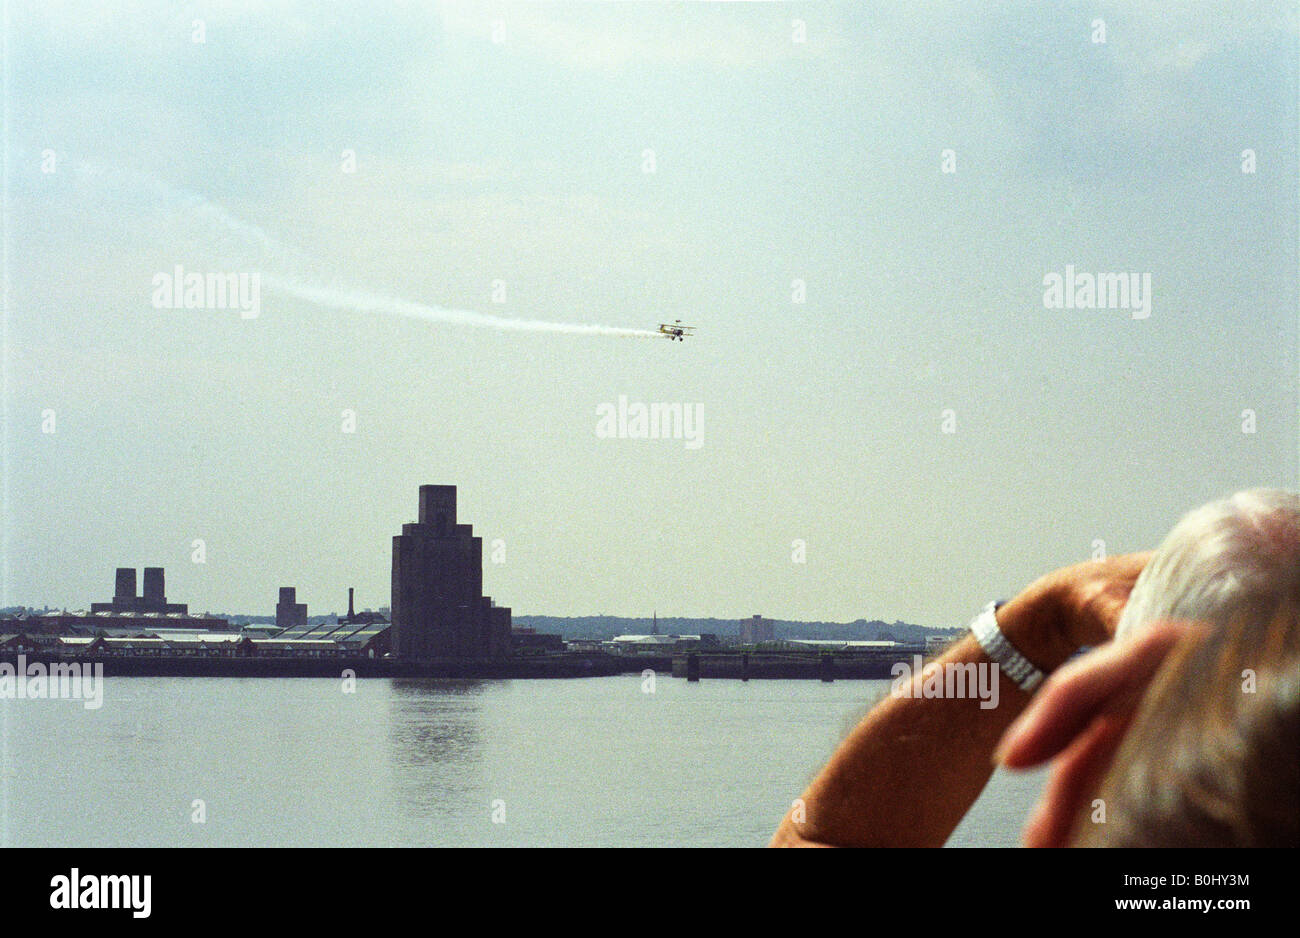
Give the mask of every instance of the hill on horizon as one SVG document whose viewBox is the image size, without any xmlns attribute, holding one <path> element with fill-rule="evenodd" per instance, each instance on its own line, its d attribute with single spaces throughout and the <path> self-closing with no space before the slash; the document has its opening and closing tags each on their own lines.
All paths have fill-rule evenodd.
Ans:
<svg viewBox="0 0 1300 938">
<path fill-rule="evenodd" d="M 927 627 L 899 621 L 888 623 L 881 620 L 861 619 L 848 623 L 771 620 L 777 639 L 812 639 L 858 641 L 895 640 L 908 643 L 923 642 L 926 637 L 953 634 L 961 629 Z M 515 627 L 532 628 L 541 633 L 559 634 L 568 639 L 606 640 L 622 634 L 651 634 L 653 622 L 652 618 L 603 616 L 562 617 L 538 615 L 514 615 L 511 620 Z M 657 622 L 659 634 L 714 634 L 720 637 L 738 637 L 741 633 L 741 619 L 662 617 Z"/>
</svg>

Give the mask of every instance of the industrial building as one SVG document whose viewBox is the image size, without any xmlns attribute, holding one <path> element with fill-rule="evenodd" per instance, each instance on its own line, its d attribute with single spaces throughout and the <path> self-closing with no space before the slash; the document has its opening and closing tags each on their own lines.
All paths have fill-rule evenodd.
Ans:
<svg viewBox="0 0 1300 938">
<path fill-rule="evenodd" d="M 607 642 L 602 643 L 605 650 L 617 655 L 655 655 L 674 654 L 703 649 L 721 649 L 721 643 L 716 635 L 707 633 L 698 635 L 661 635 L 657 634 L 645 635 L 629 634 L 617 636 Z"/>
<path fill-rule="evenodd" d="M 190 657 L 331 658 L 382 657 L 383 635 L 362 636 L 355 633 L 336 638 L 292 637 L 255 638 L 242 633 L 161 632 L 127 636 L 56 636 L 52 644 L 43 645 L 43 650 L 52 651 L 60 657 Z M 0 635 L 0 650 L 5 650 L 4 637 Z"/>
<path fill-rule="evenodd" d="M 496 606 L 482 593 L 482 539 L 473 535 L 472 526 L 457 523 L 457 489 L 453 485 L 422 485 L 419 490 L 419 521 L 402 525 L 402 534 L 394 536 L 392 560 L 392 645 L 396 656 L 409 659 L 501 659 L 511 655 L 511 609 Z"/>
<path fill-rule="evenodd" d="M 272 641 L 282 642 L 305 641 L 325 641 L 334 643 L 346 653 L 371 657 L 382 656 L 391 651 L 391 623 L 384 621 L 368 621 L 357 623 L 340 622 L 336 624 L 324 623 L 316 625 L 304 625 L 292 628 L 271 637 Z"/>
<path fill-rule="evenodd" d="M 307 604 L 296 603 L 296 587 L 280 587 L 279 592 L 279 600 L 275 608 L 276 626 L 281 629 L 286 629 L 298 626 L 306 625 L 308 617 Z"/>
<path fill-rule="evenodd" d="M 558 634 L 538 633 L 534 628 L 512 627 L 511 634 L 511 642 L 512 654 L 518 655 L 563 653 L 566 649 L 566 644 L 562 636 Z"/>
<path fill-rule="evenodd" d="M 232 628 L 227 620 L 213 616 L 189 614 L 187 604 L 170 603 L 166 600 L 164 571 L 161 567 L 144 568 L 144 594 L 138 595 L 135 568 L 116 568 L 116 591 L 111 602 L 92 603 L 89 611 L 51 611 L 23 620 L 22 631 L 54 633 L 71 630 L 94 633 L 98 632 L 129 631 L 134 633 L 164 629 L 226 630 Z"/>
<path fill-rule="evenodd" d="M 355 589 L 349 586 L 348 593 L 348 611 L 346 617 L 339 619 L 339 625 L 371 625 L 381 623 L 387 624 L 391 621 L 382 611 L 376 612 L 367 609 L 357 614 L 354 605 Z"/>
<path fill-rule="evenodd" d="M 289 649 L 309 647 L 304 642 L 334 643 L 340 654 L 370 657 L 381 657 L 391 652 L 391 623 L 382 613 L 366 610 L 358 613 L 355 609 L 355 588 L 348 589 L 348 614 L 334 623 L 308 624 L 304 613 L 301 622 L 267 638 Z M 262 655 L 273 647 L 269 644 L 262 646 L 254 639 L 254 645 Z"/>
<path fill-rule="evenodd" d="M 143 581 L 144 591 L 142 596 L 137 593 L 136 569 L 132 568 L 117 568 L 115 592 L 112 601 L 105 603 L 92 603 L 91 614 L 106 613 L 116 615 L 134 615 L 146 613 L 187 616 L 187 604 L 167 604 L 165 592 L 165 578 L 164 569 L 160 567 L 145 567 Z"/>
<path fill-rule="evenodd" d="M 193 615 L 177 613 L 151 613 L 121 614 L 109 612 L 90 612 L 82 611 L 53 611 L 23 620 L 23 630 L 30 632 L 56 633 L 71 630 L 95 633 L 129 632 L 134 633 L 161 629 L 224 630 L 236 629 L 226 619 L 204 615 Z"/>
</svg>

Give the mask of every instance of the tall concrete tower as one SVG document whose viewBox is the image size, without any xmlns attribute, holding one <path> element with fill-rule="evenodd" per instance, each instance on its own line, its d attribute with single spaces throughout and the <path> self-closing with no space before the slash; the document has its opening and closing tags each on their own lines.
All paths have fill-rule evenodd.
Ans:
<svg viewBox="0 0 1300 938">
<path fill-rule="evenodd" d="M 279 592 L 279 601 L 276 606 L 276 624 L 278 628 L 284 629 L 307 624 L 308 612 L 307 605 L 296 602 L 296 587 L 280 587 Z"/>
<path fill-rule="evenodd" d="M 482 539 L 473 535 L 472 526 L 457 523 L 456 486 L 424 485 L 419 488 L 419 521 L 405 525 L 393 541 L 392 592 L 393 650 L 398 656 L 412 658 L 501 658 L 510 653 L 510 610 L 494 606 L 482 593 Z"/>
<path fill-rule="evenodd" d="M 137 576 L 135 568 L 116 568 L 115 583 L 115 590 L 112 604 L 119 605 L 124 609 L 135 608 L 137 597 Z"/>
<path fill-rule="evenodd" d="M 145 604 L 153 611 L 161 611 L 166 605 L 164 567 L 145 567 L 143 573 L 143 597 Z"/>
</svg>

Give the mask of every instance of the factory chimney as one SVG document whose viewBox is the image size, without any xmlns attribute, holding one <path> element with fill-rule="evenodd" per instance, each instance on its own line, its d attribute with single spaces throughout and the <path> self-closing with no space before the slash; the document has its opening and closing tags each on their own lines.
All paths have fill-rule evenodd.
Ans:
<svg viewBox="0 0 1300 938">
<path fill-rule="evenodd" d="M 165 591 L 165 575 L 164 568 L 158 567 L 145 567 L 143 573 L 143 596 L 147 606 L 157 611 L 165 611 L 166 600 Z"/>
<path fill-rule="evenodd" d="M 115 592 L 114 599 L 115 603 L 120 603 L 128 607 L 133 605 L 137 597 L 137 589 L 136 570 L 132 568 L 116 568 Z"/>
</svg>

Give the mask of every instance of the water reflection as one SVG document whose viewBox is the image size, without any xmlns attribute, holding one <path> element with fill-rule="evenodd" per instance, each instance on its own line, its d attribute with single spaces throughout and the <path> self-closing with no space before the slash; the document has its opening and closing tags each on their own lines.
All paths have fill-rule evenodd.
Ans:
<svg viewBox="0 0 1300 938">
<path fill-rule="evenodd" d="M 394 691 L 394 697 L 442 697 L 464 695 L 479 695 L 488 687 L 509 683 L 495 680 L 439 678 L 391 678 L 390 685 Z"/>
<path fill-rule="evenodd" d="M 459 810 L 478 787 L 484 761 L 483 694 L 494 682 L 471 680 L 393 678 L 389 707 L 389 756 L 397 798 L 408 816 L 444 815 Z"/>
<path fill-rule="evenodd" d="M 479 698 L 486 682 L 469 680 L 393 679 L 390 707 L 390 737 L 394 764 L 400 766 L 450 762 L 465 763 L 481 757 L 482 742 L 480 721 L 482 706 Z"/>
</svg>

